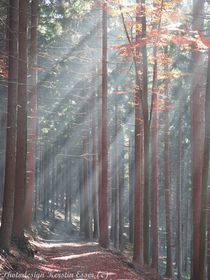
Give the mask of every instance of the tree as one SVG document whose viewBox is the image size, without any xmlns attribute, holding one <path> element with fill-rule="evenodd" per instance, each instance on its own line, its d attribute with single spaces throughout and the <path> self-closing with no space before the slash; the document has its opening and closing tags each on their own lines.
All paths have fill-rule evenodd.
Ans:
<svg viewBox="0 0 210 280">
<path fill-rule="evenodd" d="M 199 242 L 200 238 L 199 234 L 200 222 L 201 198 L 202 171 L 202 152 L 203 148 L 202 139 L 202 130 L 203 132 L 202 124 L 201 91 L 200 91 L 202 80 L 202 72 L 200 67 L 202 63 L 202 54 L 194 52 L 192 56 L 192 61 L 194 72 L 195 77 L 193 77 L 192 84 L 191 111 L 191 129 L 192 137 L 191 135 L 192 149 L 192 187 L 193 191 L 192 195 L 193 213 L 193 240 L 192 244 L 193 258 L 192 260 L 193 264 L 192 275 L 192 279 L 195 280 L 199 279 L 199 273 L 200 275 L 198 264 L 199 266 Z M 193 30 L 202 31 L 203 29 L 203 16 L 204 0 L 200 1 L 194 0 L 193 3 Z"/>
<path fill-rule="evenodd" d="M 158 272 L 159 248 L 159 233 L 158 229 L 159 221 L 158 216 L 159 212 L 158 193 L 158 87 L 157 83 L 158 73 L 158 65 L 157 58 L 158 50 L 157 46 L 159 38 L 157 35 L 156 41 L 153 48 L 154 63 L 153 68 L 152 94 L 152 106 L 154 110 L 152 110 L 151 131 L 151 156 L 152 154 L 151 163 L 151 179 L 152 201 L 151 217 L 152 233 L 152 265 Z M 155 17 L 153 29 L 158 28 L 156 29 L 160 30 L 161 24 L 163 4 L 163 0 L 160 2 L 160 6 L 156 5 L 156 1 L 154 1 L 154 6 L 156 9 L 155 15 L 157 19 Z"/>
<path fill-rule="evenodd" d="M 28 115 L 28 148 L 27 153 L 28 151 L 27 162 L 27 170 L 28 174 L 27 177 L 26 198 L 24 215 L 25 217 L 25 225 L 28 229 L 31 225 L 32 221 L 32 209 L 33 189 L 35 178 L 35 174 L 36 160 L 35 162 L 36 154 L 37 128 L 37 43 L 38 11 L 38 6 L 39 0 L 32 0 L 31 5 L 31 62 L 30 60 L 31 68 L 30 66 L 31 72 L 31 85 L 29 94 Z"/>
<path fill-rule="evenodd" d="M 172 230 L 171 209 L 171 185 L 170 172 L 169 151 L 169 110 L 166 105 L 164 111 L 164 181 L 165 203 L 165 207 L 166 229 L 166 245 L 167 249 L 166 266 L 166 276 L 170 278 L 172 275 L 173 266 L 172 263 Z M 166 80 L 165 89 L 165 93 L 167 97 L 168 94 L 168 81 Z M 168 69 L 168 67 L 166 64 L 165 67 L 165 72 L 167 78 Z M 165 47 L 165 54 L 167 57 L 168 53 L 168 49 L 169 48 Z"/>
<path fill-rule="evenodd" d="M 206 275 L 206 256 L 207 242 L 206 244 L 207 238 L 207 220 L 208 198 L 208 186 L 209 170 L 210 148 L 210 125 L 209 121 L 210 117 L 210 48 L 208 51 L 208 61 L 207 80 L 205 100 L 205 130 L 204 147 L 203 156 L 202 175 L 202 179 L 201 200 L 200 221 L 199 234 L 200 232 L 199 253 L 199 261 L 198 265 L 199 269 L 198 280 L 202 280 L 205 279 Z"/>
<path fill-rule="evenodd" d="M 133 136 L 130 132 L 129 143 L 129 242 L 132 243 L 133 243 L 134 228 L 133 223 L 134 225 L 134 145 Z"/>
<path fill-rule="evenodd" d="M 15 183 L 16 173 L 16 151 L 17 129 L 17 114 L 16 110 L 17 106 L 18 74 L 18 22 L 19 0 L 9 0 L 9 18 L 8 22 L 9 24 L 8 28 L 9 36 L 9 52 L 8 67 L 9 71 L 8 76 L 8 99 L 7 114 L 8 112 L 7 121 L 7 127 L 6 150 L 6 161 L 5 172 L 4 195 L 3 204 L 2 221 L 0 233 L 0 245 L 4 250 L 9 251 L 10 249 L 10 245 L 12 232 L 14 204 Z"/>
<path fill-rule="evenodd" d="M 27 147 L 27 54 L 27 24 L 28 4 L 28 0 L 19 1 L 19 45 L 18 51 L 19 55 L 18 76 L 18 93 L 17 116 L 17 140 L 16 163 L 16 179 L 14 207 L 13 233 L 13 238 L 19 242 L 18 239 L 22 239 L 24 235 L 24 219 L 23 214 L 25 202 L 26 178 L 26 169 Z"/>
<path fill-rule="evenodd" d="M 135 167 L 134 182 L 135 186 L 134 195 L 134 241 L 133 262 L 143 264 L 143 205 L 143 199 L 142 176 L 142 147 L 143 143 L 142 142 L 142 135 L 143 131 L 142 127 L 142 123 L 141 100 L 142 91 L 140 85 L 138 74 L 136 77 L 136 84 L 134 101 L 135 107 L 135 122 L 134 143 L 135 147 L 134 156 Z M 137 9 L 136 17 L 136 21 L 140 23 L 140 15 Z M 130 40 L 125 23 L 124 18 L 122 14 L 123 23 L 129 40 Z M 140 53 L 140 49 L 136 49 L 136 59 L 138 59 Z M 139 63 L 136 63 L 136 72 L 140 71 L 140 67 Z M 139 38 L 138 32 L 136 35 L 137 39 Z M 137 1 L 138 5 L 140 3 Z"/>
<path fill-rule="evenodd" d="M 102 89 L 101 96 L 102 94 L 101 101 L 102 99 L 101 106 L 101 162 L 98 164 L 101 164 L 100 170 L 101 174 L 101 182 L 99 192 L 99 244 L 103 247 L 107 248 L 108 246 L 108 198 L 107 194 L 108 182 L 108 159 L 107 136 L 107 4 L 105 0 L 102 5 L 102 10 L 103 8 L 102 15 Z"/>
<path fill-rule="evenodd" d="M 97 153 L 96 134 L 96 125 L 97 127 L 96 120 L 96 113 L 97 115 L 96 109 L 97 111 L 96 104 L 96 92 L 94 92 L 93 95 L 93 107 L 91 127 L 92 137 L 92 155 L 93 153 L 92 160 L 92 169 L 93 183 L 92 181 L 93 187 L 92 189 L 93 193 L 93 197 L 92 195 L 93 203 L 93 217 L 94 221 L 93 238 L 98 238 L 98 189 L 97 170 Z"/>
<path fill-rule="evenodd" d="M 85 104 L 84 119 L 84 123 L 83 121 L 84 126 L 83 131 L 83 157 L 83 179 L 84 197 L 83 195 L 84 202 L 83 200 L 84 208 L 84 228 L 85 238 L 90 240 L 92 232 L 91 224 L 90 211 L 91 213 L 90 206 L 91 206 L 90 201 L 91 201 L 90 196 L 90 192 L 89 187 L 90 183 L 89 168 L 89 148 L 88 150 L 89 144 L 89 138 L 90 140 L 89 133 L 89 129 L 88 131 L 89 123 L 88 117 L 89 113 L 89 103 Z M 87 99 L 88 101 L 88 96 Z"/>
<path fill-rule="evenodd" d="M 114 141 L 113 162 L 113 172 L 114 170 L 113 179 L 113 199 L 113 205 L 112 209 L 114 218 L 113 224 L 114 236 L 114 243 L 115 247 L 119 250 L 120 246 L 120 174 L 119 176 L 120 169 L 119 164 L 120 166 L 120 147 L 119 136 L 120 132 L 119 123 L 119 111 L 117 101 L 117 99 L 115 99 L 115 103 L 114 122 Z"/>
<path fill-rule="evenodd" d="M 183 104 L 184 102 L 183 97 L 183 93 L 180 94 L 182 94 L 179 98 L 179 110 L 178 129 L 178 133 L 177 154 L 177 192 L 176 196 L 177 204 L 177 251 L 177 261 L 178 279 L 182 280 L 182 268 L 183 264 L 182 263 L 183 261 L 182 246 L 182 201 L 181 197 L 182 191 L 182 141 L 183 111 Z"/>
</svg>

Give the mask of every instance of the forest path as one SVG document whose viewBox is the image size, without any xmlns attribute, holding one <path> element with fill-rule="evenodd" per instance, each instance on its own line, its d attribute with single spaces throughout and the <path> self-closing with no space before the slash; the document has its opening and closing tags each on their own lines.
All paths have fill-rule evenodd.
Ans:
<svg viewBox="0 0 210 280">
<path fill-rule="evenodd" d="M 123 261 L 121 256 L 112 252 L 113 251 L 103 249 L 96 243 L 71 242 L 47 241 L 35 241 L 33 245 L 37 248 L 37 252 L 34 258 L 26 258 L 19 261 L 17 269 L 18 273 L 17 278 L 12 277 L 11 275 L 3 279 L 51 279 L 92 280 L 102 279 L 113 280 L 145 280 L 133 270 Z"/>
</svg>

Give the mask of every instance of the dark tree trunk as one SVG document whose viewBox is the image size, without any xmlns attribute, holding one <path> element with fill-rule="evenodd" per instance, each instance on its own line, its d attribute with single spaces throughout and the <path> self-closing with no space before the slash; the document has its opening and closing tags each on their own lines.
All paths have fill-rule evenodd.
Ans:
<svg viewBox="0 0 210 280">
<path fill-rule="evenodd" d="M 134 143 L 133 138 L 130 134 L 129 143 L 129 242 L 132 243 L 133 243 L 133 239 L 134 229 L 133 230 L 134 224 L 134 178 Z"/>
<path fill-rule="evenodd" d="M 84 164 L 83 171 L 83 181 L 84 195 L 83 200 L 84 198 L 83 204 L 84 202 L 84 231 L 85 237 L 86 239 L 90 239 L 90 207 L 89 200 L 90 202 L 89 183 L 89 166 L 88 162 L 89 158 L 88 149 L 88 134 L 87 127 L 88 127 L 86 122 L 84 122 L 85 128 L 84 126 L 83 145 L 83 166 Z M 86 114 L 85 114 L 86 116 L 88 115 Z"/>
<path fill-rule="evenodd" d="M 9 65 L 8 82 L 8 94 L 7 117 L 7 129 L 6 152 L 5 181 L 4 188 L 4 192 L 3 207 L 1 227 L 0 234 L 0 247 L 9 252 L 11 239 L 12 231 L 13 219 L 14 203 L 16 164 L 16 150 L 17 128 L 17 115 L 16 111 L 17 105 L 17 97 L 18 75 L 18 34 L 18 6 L 19 0 L 10 0 L 9 3 L 9 57 L 8 61 Z"/>
<path fill-rule="evenodd" d="M 159 241 L 158 220 L 158 188 L 158 118 L 157 107 L 155 107 L 155 109 L 153 113 L 153 117 L 151 131 L 151 171 L 152 169 L 151 176 L 152 200 L 152 213 L 151 217 L 152 235 L 152 267 L 156 269 L 158 271 L 159 249 Z M 153 88 L 153 92 L 154 96 L 153 101 L 157 103 L 157 96 L 155 92 L 155 85 Z M 154 69 L 155 73 L 154 74 L 156 77 L 157 69 Z M 157 76 L 155 79 L 156 80 Z"/>
<path fill-rule="evenodd" d="M 96 128 L 95 130 L 96 124 L 96 97 L 94 93 L 93 100 L 93 104 L 92 123 L 92 154 L 93 152 L 92 161 L 92 167 L 93 185 L 92 189 L 93 193 L 93 221 L 94 225 L 93 232 L 93 237 L 95 240 L 98 236 L 98 189 L 97 170 L 97 155 L 96 136 Z"/>
<path fill-rule="evenodd" d="M 182 189 L 182 142 L 182 128 L 183 108 L 183 94 L 181 91 L 181 95 L 179 98 L 179 115 L 178 130 L 178 134 L 177 155 L 177 192 L 176 196 L 177 204 L 177 266 L 178 274 L 177 276 L 179 280 L 183 279 L 182 278 L 182 259 L 183 261 L 182 255 L 183 257 L 182 250 L 182 222 L 182 203 L 181 199 Z"/>
<path fill-rule="evenodd" d="M 17 133 L 17 139 L 16 162 L 16 183 L 15 190 L 14 209 L 13 232 L 13 238 L 16 239 L 23 238 L 24 232 L 24 228 L 25 224 L 23 214 L 25 202 L 26 178 L 26 170 L 27 148 L 27 54 L 27 24 L 28 4 L 28 0 L 20 0 L 19 3 L 19 48 L 18 50 L 19 54 L 18 77 L 18 97 L 17 124 L 18 128 Z"/>
<path fill-rule="evenodd" d="M 103 247 L 107 248 L 109 243 L 108 226 L 108 159 L 107 136 L 107 4 L 104 0 L 102 7 L 103 8 L 102 15 L 102 73 L 102 103 L 101 128 L 101 181 L 99 193 L 99 231 L 100 229 L 99 238 L 99 244 Z"/>
<path fill-rule="evenodd" d="M 199 90 L 203 87 L 203 79 L 204 73 L 201 71 L 203 63 L 202 58 L 202 54 L 195 51 L 192 58 L 192 67 L 193 71 L 192 84 L 191 111 L 191 132 L 192 154 L 192 186 L 193 228 L 192 256 L 192 280 L 198 280 L 200 272 L 199 271 L 199 263 L 200 259 L 199 252 L 200 251 L 199 246 L 200 234 L 199 230 L 200 226 L 201 196 L 202 172 L 202 152 L 203 148 L 202 137 L 203 132 L 202 123 L 202 109 L 201 100 L 202 102 L 201 93 L 203 91 Z M 203 18 L 204 0 L 193 0 L 193 29 L 196 31 L 203 31 Z"/>
</svg>

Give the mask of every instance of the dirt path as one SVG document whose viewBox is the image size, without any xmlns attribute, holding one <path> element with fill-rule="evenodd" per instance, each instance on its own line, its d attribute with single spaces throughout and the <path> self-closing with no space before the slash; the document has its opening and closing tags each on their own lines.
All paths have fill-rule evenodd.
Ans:
<svg viewBox="0 0 210 280">
<path fill-rule="evenodd" d="M 113 254 L 110 250 L 104 250 L 94 243 L 67 243 L 51 242 L 34 242 L 37 249 L 37 253 L 34 259 L 30 258 L 20 259 L 20 261 L 17 265 L 17 271 L 13 273 L 3 274 L 1 279 L 52 279 L 91 280 L 103 279 L 108 280 L 145 280 L 138 275 L 125 263 L 121 259 L 117 254 Z"/>
</svg>

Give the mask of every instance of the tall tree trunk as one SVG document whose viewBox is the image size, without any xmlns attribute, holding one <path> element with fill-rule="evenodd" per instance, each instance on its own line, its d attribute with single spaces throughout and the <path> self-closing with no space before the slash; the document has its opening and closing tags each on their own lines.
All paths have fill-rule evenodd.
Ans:
<svg viewBox="0 0 210 280">
<path fill-rule="evenodd" d="M 130 135 L 129 140 L 129 242 L 132 243 L 133 243 L 134 225 L 134 143 L 132 135 Z"/>
<path fill-rule="evenodd" d="M 183 279 L 182 278 L 182 259 L 183 261 L 182 255 L 183 257 L 182 250 L 182 204 L 181 200 L 182 188 L 182 128 L 183 108 L 183 94 L 181 91 L 181 95 L 179 98 L 179 113 L 178 130 L 178 134 L 177 155 L 177 192 L 176 196 L 177 204 L 177 266 L 178 274 L 177 276 L 179 280 Z"/>
<path fill-rule="evenodd" d="M 172 277 L 172 230 L 171 209 L 171 194 L 170 181 L 169 160 L 169 119 L 167 110 L 166 108 L 165 116 L 164 143 L 165 147 L 164 148 L 164 165 L 165 181 L 164 186 L 165 184 L 165 203 L 166 223 L 166 236 L 167 250 L 166 269 L 166 276 L 168 277 Z"/>
<path fill-rule="evenodd" d="M 83 164 L 82 165 L 81 161 L 83 162 L 83 158 L 82 160 L 79 160 L 78 174 L 77 177 L 78 175 L 79 192 L 79 197 L 80 213 L 80 235 L 83 235 L 84 231 L 84 203 L 83 205 L 84 197 L 83 199 L 84 195 L 83 180 L 83 172 L 84 172 L 83 168 Z"/>
<path fill-rule="evenodd" d="M 101 130 L 101 181 L 99 193 L 99 227 L 100 231 L 99 238 L 99 244 L 103 247 L 107 248 L 109 243 L 108 236 L 108 177 L 108 158 L 107 135 L 107 5 L 106 1 L 103 1 L 102 9 L 103 7 L 102 16 L 102 103 Z"/>
<path fill-rule="evenodd" d="M 140 100 L 140 95 L 141 93 L 139 89 L 137 88 L 135 92 L 135 153 L 134 157 L 135 159 L 135 177 L 134 175 L 135 180 L 134 201 L 134 242 L 133 261 L 136 263 L 143 264 L 143 209 L 142 205 L 143 201 L 143 194 L 141 177 L 142 163 L 142 155 L 141 151 L 142 139 L 142 123 L 141 119 Z"/>
<path fill-rule="evenodd" d="M 97 182 L 98 184 L 97 175 L 97 155 L 96 136 L 96 128 L 95 130 L 96 124 L 96 97 L 94 93 L 93 100 L 93 104 L 92 123 L 92 154 L 93 152 L 92 161 L 92 167 L 93 185 L 93 189 L 92 187 L 93 193 L 93 218 L 94 222 L 93 237 L 95 240 L 98 236 L 98 189 Z"/>
<path fill-rule="evenodd" d="M 120 156 L 119 141 L 119 125 L 118 110 L 117 101 L 115 104 L 115 121 L 114 119 L 115 125 L 115 134 L 114 141 L 115 145 L 114 150 L 114 171 L 115 169 L 114 175 L 115 179 L 114 180 L 114 201 L 113 201 L 115 206 L 113 210 L 114 212 L 114 242 L 115 248 L 119 249 L 120 245 L 120 198 L 120 191 L 119 172 L 120 172 L 119 167 Z"/>
<path fill-rule="evenodd" d="M 116 154 L 115 145 L 112 146 L 114 146 L 112 150 L 111 151 L 111 169 L 113 172 L 112 171 L 111 184 L 111 204 L 110 208 L 111 214 L 111 218 L 110 238 L 114 243 L 115 248 L 116 246 L 115 238 L 116 232 L 116 211 L 116 180 L 117 178 L 115 172 L 116 174 L 115 157 Z M 113 130 L 115 130 L 115 123 L 113 126 Z"/>
<path fill-rule="evenodd" d="M 28 4 L 28 0 L 20 0 L 19 3 L 19 48 L 18 50 L 19 54 L 18 77 L 18 94 L 17 117 L 17 124 L 18 128 L 17 133 L 17 140 L 16 163 L 16 183 L 15 190 L 14 209 L 13 232 L 13 238 L 18 239 L 23 238 L 24 232 L 24 226 L 25 226 L 23 214 L 25 202 L 26 178 L 26 170 L 27 148 L 27 55 L 27 24 Z"/>
<path fill-rule="evenodd" d="M 29 93 L 28 117 L 28 146 L 27 169 L 28 174 L 27 179 L 26 198 L 25 213 L 25 224 L 26 228 L 30 228 L 32 221 L 32 207 L 33 193 L 33 189 L 35 174 L 36 151 L 37 131 L 37 37 L 38 15 L 38 6 L 39 0 L 32 0 L 31 3 L 31 89 Z"/>
<path fill-rule="evenodd" d="M 192 58 L 192 67 L 193 71 L 192 84 L 191 111 L 191 132 L 192 154 L 192 189 L 193 221 L 193 234 L 192 249 L 193 253 L 192 264 L 192 280 L 196 280 L 199 279 L 199 263 L 200 259 L 199 252 L 199 245 L 200 235 L 199 231 L 200 225 L 201 198 L 202 171 L 202 152 L 203 148 L 202 137 L 202 120 L 201 89 L 203 86 L 203 78 L 204 74 L 201 70 L 203 65 L 202 56 L 199 52 L 195 51 Z M 203 31 L 203 18 L 204 0 L 193 0 L 193 29 L 196 31 Z"/>
<path fill-rule="evenodd" d="M 171 189 L 170 174 L 170 170 L 169 149 L 169 113 L 167 108 L 165 106 L 164 113 L 164 171 L 165 179 L 164 183 L 165 195 L 165 205 L 166 227 L 166 245 L 167 249 L 166 268 L 166 276 L 170 278 L 171 277 L 172 277 L 173 270 L 172 263 L 172 230 L 171 199 Z M 166 79 L 165 92 L 166 98 L 168 94 L 168 82 Z M 168 71 L 168 67 L 166 64 L 165 68 L 166 78 L 167 76 Z M 168 54 L 168 50 L 166 46 L 165 51 L 165 55 L 167 56 Z"/>
<path fill-rule="evenodd" d="M 6 151 L 5 181 L 4 188 L 4 192 L 3 207 L 1 227 L 0 234 L 0 247 L 9 252 L 11 239 L 12 232 L 13 218 L 14 204 L 14 200 L 16 172 L 16 150 L 17 128 L 17 115 L 16 110 L 17 106 L 18 72 L 18 20 L 19 0 L 9 0 L 9 57 L 8 61 L 9 65 L 8 82 L 8 94 L 7 117 L 7 128 Z"/>
<path fill-rule="evenodd" d="M 158 118 L 157 107 L 155 107 L 155 111 L 153 112 L 151 132 L 151 171 L 152 169 L 151 176 L 152 200 L 152 213 L 151 217 L 152 235 L 152 267 L 156 269 L 158 271 L 159 249 L 159 241 L 158 220 Z M 157 95 L 155 92 L 155 81 L 157 77 L 154 78 L 153 92 L 154 96 L 153 100 L 154 104 L 158 100 Z M 155 67 L 153 75 L 157 76 L 157 62 L 155 62 Z"/>
<path fill-rule="evenodd" d="M 152 102 L 150 112 L 150 120 L 152 124 L 151 131 L 151 161 L 152 159 L 151 168 L 151 178 L 152 200 L 151 198 L 152 204 L 151 211 L 152 211 L 151 215 L 152 237 L 152 267 L 158 271 L 159 249 L 159 229 L 158 231 L 159 224 L 159 220 L 158 213 L 159 215 L 158 192 L 158 95 L 157 91 L 158 65 L 157 60 L 158 48 L 157 46 L 159 39 L 158 35 L 154 44 L 153 53 L 154 59 L 153 70 L 153 74 L 152 97 Z M 160 30 L 161 25 L 163 4 L 164 0 L 161 0 L 160 3 L 155 1 L 153 4 L 157 11 L 155 15 L 157 18 L 154 24 L 154 29 Z"/>
<path fill-rule="evenodd" d="M 210 121 L 209 123 L 210 117 L 210 50 L 209 48 L 208 55 L 208 62 L 207 81 L 205 101 L 205 128 L 204 149 L 203 156 L 202 183 L 201 200 L 200 223 L 200 232 L 199 255 L 199 275 L 198 280 L 202 280 L 206 278 L 206 263 L 207 235 L 207 224 L 208 190 L 208 181 L 209 169 L 210 147 Z"/>
<path fill-rule="evenodd" d="M 144 231 L 143 237 L 144 241 L 144 262 L 149 266 L 150 258 L 150 231 L 149 227 L 151 210 L 150 199 L 151 194 L 150 189 L 150 185 L 149 181 L 150 175 L 149 149 L 150 145 L 150 127 L 149 123 L 148 104 L 148 66 L 147 57 L 148 57 L 146 44 L 142 49 L 142 72 L 143 70 L 142 84 L 143 90 L 142 95 L 143 107 L 144 129 L 144 185 L 144 201 L 143 205 Z M 141 0 L 141 14 L 142 34 L 142 38 L 146 38 L 147 34 L 146 8 L 146 4 L 145 0 Z"/>
<path fill-rule="evenodd" d="M 143 171 L 142 165 L 143 161 L 142 156 L 143 158 L 142 149 L 143 145 L 142 141 L 143 137 L 142 138 L 143 128 L 142 122 L 143 110 L 141 113 L 142 103 L 141 105 L 143 91 L 142 93 L 141 85 L 139 77 L 139 71 L 141 71 L 139 59 L 140 55 L 140 49 L 136 48 L 136 53 L 133 59 L 134 59 L 136 76 L 136 86 L 134 99 L 135 105 L 135 129 L 134 136 L 135 148 L 134 155 L 135 167 L 134 182 L 135 186 L 134 195 L 134 240 L 133 261 L 136 263 L 143 264 L 143 255 L 144 257 L 143 251 L 144 247 L 143 238 L 143 195 L 142 174 L 142 169 Z M 136 21 L 141 23 L 141 15 L 139 11 L 140 0 L 136 0 L 137 7 L 136 14 Z M 130 39 L 125 23 L 123 13 L 122 16 L 123 22 L 129 43 L 131 43 Z M 136 39 L 137 41 L 141 36 L 137 30 Z"/>
<path fill-rule="evenodd" d="M 69 168 L 69 160 L 67 157 L 65 160 L 65 175 L 64 173 L 65 179 L 65 220 L 66 224 L 68 222 L 69 208 L 70 205 L 69 204 L 70 188 L 70 178 L 69 173 L 70 175 L 71 171 Z"/>
<path fill-rule="evenodd" d="M 89 206 L 90 208 L 89 201 L 89 195 L 90 197 L 89 190 L 89 171 L 88 156 L 89 158 L 88 151 L 88 140 L 89 136 L 88 135 L 89 131 L 87 131 L 87 127 L 88 127 L 86 122 L 84 122 L 85 127 L 84 127 L 83 146 L 83 165 L 84 163 L 83 172 L 83 179 L 84 197 L 83 195 L 84 202 L 83 200 L 84 206 L 84 229 L 85 237 L 86 239 L 90 239 L 90 211 Z M 87 114 L 84 115 L 87 116 Z"/>
<path fill-rule="evenodd" d="M 120 124 L 118 120 L 119 132 L 119 175 L 119 218 L 119 246 L 120 250 L 123 250 L 123 246 L 124 246 L 123 242 L 124 224 L 124 216 L 125 212 L 124 197 L 125 179 L 124 176 L 125 172 L 124 153 L 124 136 L 122 128 L 120 131 Z"/>
</svg>

